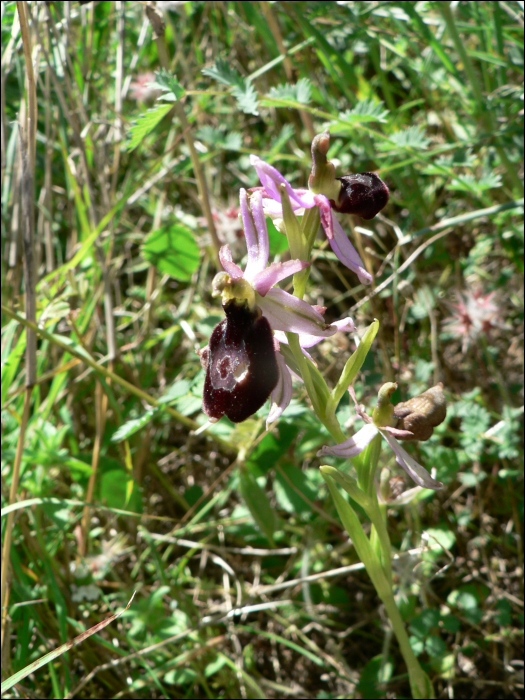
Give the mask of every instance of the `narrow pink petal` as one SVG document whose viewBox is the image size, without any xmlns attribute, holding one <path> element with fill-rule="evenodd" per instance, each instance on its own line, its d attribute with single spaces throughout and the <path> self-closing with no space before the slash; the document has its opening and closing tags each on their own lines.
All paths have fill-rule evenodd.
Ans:
<svg viewBox="0 0 525 700">
<path fill-rule="evenodd" d="M 317 456 L 333 455 L 340 457 L 353 457 L 360 453 L 371 441 L 377 435 L 378 431 L 376 427 L 372 425 L 365 425 L 356 433 L 350 438 L 332 447 L 324 446 L 317 454 Z"/>
<path fill-rule="evenodd" d="M 358 254 L 345 233 L 340 224 L 334 216 L 332 220 L 334 238 L 329 240 L 333 251 L 341 262 L 347 267 L 358 275 L 359 279 L 362 284 L 370 284 L 372 280 L 372 276 L 366 271 Z"/>
<path fill-rule="evenodd" d="M 279 369 L 279 377 L 277 385 L 271 394 L 271 404 L 266 423 L 266 429 L 269 430 L 269 425 L 277 420 L 289 404 L 292 396 L 292 385 L 291 376 L 283 356 L 279 353 L 275 353 Z"/>
<path fill-rule="evenodd" d="M 253 218 L 248 199 L 246 190 L 242 187 L 239 194 L 240 206 L 247 251 L 247 266 L 245 272 L 245 276 L 248 271 L 252 275 L 256 272 L 262 270 L 264 266 L 258 268 L 259 246 L 259 236 Z"/>
<path fill-rule="evenodd" d="M 271 288 L 263 298 L 258 294 L 257 303 L 273 329 L 298 333 L 304 333 L 324 337 L 328 337 L 334 334 L 338 329 L 325 323 L 323 317 L 306 302 L 290 294 L 279 288 Z"/>
<path fill-rule="evenodd" d="M 306 334 L 300 333 L 298 335 L 301 348 L 303 355 L 306 357 L 317 367 L 317 363 L 315 361 L 305 348 L 311 346 L 303 346 L 303 338 L 315 338 L 315 342 L 320 342 L 324 337 L 317 337 Z M 274 331 L 274 338 L 278 338 L 278 342 L 288 345 L 288 340 L 284 332 L 280 331 Z M 293 376 L 297 376 L 293 371 L 289 368 Z"/>
<path fill-rule="evenodd" d="M 314 202 L 319 208 L 320 218 L 321 224 L 330 242 L 334 237 L 334 233 L 333 226 L 334 228 L 332 210 L 328 199 L 325 195 L 317 194 L 314 197 Z"/>
<path fill-rule="evenodd" d="M 255 168 L 259 178 L 267 193 L 277 202 L 281 201 L 279 186 L 284 184 L 294 209 L 299 207 L 310 208 L 315 205 L 314 199 L 314 195 L 307 190 L 295 190 L 279 171 L 268 163 L 262 160 L 257 156 L 252 154 L 250 157 L 250 162 Z"/>
<path fill-rule="evenodd" d="M 265 197 L 263 200 L 263 206 L 265 214 L 272 218 L 282 218 L 283 216 L 282 206 L 280 203 L 269 197 Z"/>
<path fill-rule="evenodd" d="M 257 191 L 251 196 L 250 201 L 251 210 L 255 226 L 256 240 L 252 245 L 248 246 L 248 260 L 245 272 L 245 276 L 247 280 L 251 281 L 257 273 L 262 272 L 266 266 L 268 260 L 269 250 L 269 242 L 266 221 L 263 209 L 262 196 L 262 191 Z"/>
<path fill-rule="evenodd" d="M 383 429 L 393 436 L 397 438 L 401 438 L 405 437 L 412 438 L 415 434 L 410 431 L 387 426 L 386 425 Z"/>
<path fill-rule="evenodd" d="M 243 273 L 241 268 L 232 261 L 232 255 L 228 244 L 224 246 L 222 246 L 219 252 L 219 258 L 222 266 L 227 273 L 234 279 L 239 279 L 243 277 Z"/>
<path fill-rule="evenodd" d="M 310 335 L 303 333 L 299 333 L 299 342 L 302 348 L 308 348 L 313 346 L 320 342 L 324 338 L 317 336 Z M 337 321 L 333 322 L 330 327 L 335 327 L 339 331 L 345 331 L 347 332 L 355 330 L 355 327 L 351 318 L 347 317 L 347 318 Z"/>
<path fill-rule="evenodd" d="M 395 454 L 397 463 L 401 466 L 416 484 L 422 487 L 436 490 L 443 487 L 442 483 L 432 478 L 428 471 L 409 455 L 392 435 L 380 428 L 381 435 L 388 441 Z"/>
<path fill-rule="evenodd" d="M 310 263 L 299 260 L 291 260 L 283 263 L 279 262 L 274 262 L 265 269 L 255 275 L 253 279 L 253 286 L 260 295 L 264 297 L 270 289 L 278 282 L 310 265 Z"/>
</svg>

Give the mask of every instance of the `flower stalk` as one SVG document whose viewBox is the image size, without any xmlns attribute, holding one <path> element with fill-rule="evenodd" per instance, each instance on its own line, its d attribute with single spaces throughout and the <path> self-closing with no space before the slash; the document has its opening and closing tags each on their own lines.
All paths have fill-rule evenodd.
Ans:
<svg viewBox="0 0 525 700">
<path fill-rule="evenodd" d="M 386 609 L 406 664 L 413 698 L 434 698 L 431 682 L 418 664 L 394 598 L 392 576 L 392 549 L 388 533 L 386 503 L 378 492 L 377 472 L 384 439 L 389 444 L 397 462 L 417 485 L 414 494 L 421 488 L 438 489 L 442 487 L 396 440 L 427 439 L 445 416 L 446 404 L 442 384 L 395 406 L 389 401 L 398 384 L 390 382 L 382 386 L 371 417 L 358 405 L 353 386 L 378 331 L 379 323 L 376 319 L 364 333 L 332 390 L 307 352 L 314 344 L 338 331 L 355 331 L 353 320 L 347 317 L 328 325 L 323 317 L 325 309 L 308 304 L 305 298 L 315 239 L 321 226 L 337 258 L 366 285 L 373 280 L 333 212 L 350 213 L 370 219 L 388 202 L 388 189 L 376 173 L 358 173 L 336 178 L 334 165 L 328 160 L 329 134 L 315 136 L 312 145 L 313 164 L 308 189 L 294 188 L 273 166 L 254 155 L 249 157 L 263 185 L 248 192 L 241 190 L 240 205 L 247 247 L 247 263 L 244 272 L 233 260 L 228 246 L 222 246 L 219 257 L 224 270 L 214 279 L 214 293 L 221 298 L 226 317 L 213 331 L 209 346 L 200 352 L 206 370 L 204 409 L 212 421 L 224 415 L 237 422 L 254 413 L 270 396 L 271 404 L 266 427 L 281 416 L 292 396 L 292 375 L 301 378 L 314 411 L 337 444 L 323 446 L 317 456 L 331 455 L 349 460 L 346 472 L 325 464 L 320 469 L 343 524 Z M 276 227 L 286 236 L 292 260 L 268 264 L 269 248 L 265 217 L 276 218 Z M 347 391 L 364 426 L 350 437 L 346 437 L 337 418 L 337 407 Z M 372 525 L 368 536 L 351 503 L 359 505 Z M 293 295 L 274 285 L 293 274 Z M 268 513 L 254 516 L 264 532 Z M 381 490 L 386 494 L 385 475 L 381 475 Z M 350 496 L 350 504 L 341 494 L 340 487 Z"/>
</svg>

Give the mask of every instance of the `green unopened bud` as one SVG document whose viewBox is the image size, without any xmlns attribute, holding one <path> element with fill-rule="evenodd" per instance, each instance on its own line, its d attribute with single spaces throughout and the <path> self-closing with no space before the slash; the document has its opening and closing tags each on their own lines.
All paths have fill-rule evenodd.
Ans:
<svg viewBox="0 0 525 700">
<path fill-rule="evenodd" d="M 383 427 L 394 426 L 396 421 L 394 414 L 394 407 L 390 402 L 390 398 L 397 388 L 397 383 L 388 382 L 382 386 L 378 393 L 378 400 L 373 412 L 372 417 L 374 424 L 378 427 Z"/>
<path fill-rule="evenodd" d="M 443 384 L 441 382 L 421 394 L 403 402 L 398 403 L 394 408 L 394 416 L 399 419 L 397 428 L 410 431 L 414 436 L 401 438 L 405 440 L 427 440 L 433 435 L 433 428 L 442 423 L 446 416 L 446 401 L 443 389 Z"/>
<path fill-rule="evenodd" d="M 326 157 L 329 147 L 329 143 L 330 137 L 328 133 L 322 133 L 313 138 L 311 149 L 313 164 L 308 183 L 311 191 L 317 194 L 324 194 L 329 199 L 338 200 L 341 188 L 341 182 L 335 178 L 335 167 Z"/>
</svg>

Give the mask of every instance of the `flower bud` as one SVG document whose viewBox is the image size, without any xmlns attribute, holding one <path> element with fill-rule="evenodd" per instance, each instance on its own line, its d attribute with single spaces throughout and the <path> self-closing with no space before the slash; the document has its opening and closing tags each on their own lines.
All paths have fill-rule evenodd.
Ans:
<svg viewBox="0 0 525 700">
<path fill-rule="evenodd" d="M 373 423 L 378 427 L 385 427 L 395 425 L 394 408 L 389 399 L 397 388 L 397 383 L 389 382 L 383 385 L 379 391 L 377 403 L 372 415 Z"/>
<path fill-rule="evenodd" d="M 329 199 L 337 197 L 341 187 L 335 176 L 335 167 L 326 157 L 329 147 L 330 135 L 327 133 L 321 133 L 314 137 L 311 150 L 313 163 L 308 182 L 309 188 L 312 192 L 324 194 Z"/>
<path fill-rule="evenodd" d="M 371 219 L 387 204 L 389 197 L 389 191 L 387 186 L 375 172 L 365 172 L 345 176 L 335 179 L 342 183 L 337 201 L 330 199 L 330 204 L 337 212 L 355 214 L 367 220 Z"/>
<path fill-rule="evenodd" d="M 218 421 L 224 414 L 234 423 L 242 422 L 258 410 L 265 402 L 277 384 L 279 373 L 270 324 L 257 307 L 252 310 L 247 302 L 233 299 L 223 305 L 226 316 L 213 330 L 208 347 L 201 354 L 201 359 L 206 368 L 206 374 L 203 395 L 203 410 L 209 416 L 211 421 Z"/>
<path fill-rule="evenodd" d="M 446 401 L 443 389 L 443 383 L 441 382 L 423 393 L 408 400 L 397 404 L 394 408 L 394 416 L 399 419 L 397 428 L 410 431 L 414 437 L 400 437 L 404 440 L 417 440 L 426 441 L 432 436 L 434 427 L 442 423 L 446 416 Z"/>
</svg>

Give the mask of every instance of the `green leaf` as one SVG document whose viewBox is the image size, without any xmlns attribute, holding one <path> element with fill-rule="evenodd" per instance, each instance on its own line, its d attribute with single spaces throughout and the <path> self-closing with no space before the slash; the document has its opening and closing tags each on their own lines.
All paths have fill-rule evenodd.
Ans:
<svg viewBox="0 0 525 700">
<path fill-rule="evenodd" d="M 210 125 L 205 125 L 197 130 L 196 137 L 213 148 L 218 149 L 238 151 L 242 146 L 242 135 L 238 132 L 229 132 L 225 134 L 225 128 L 216 128 Z"/>
<path fill-rule="evenodd" d="M 261 532 L 265 535 L 272 544 L 277 524 L 277 520 L 268 498 L 263 490 L 259 485 L 254 475 L 246 469 L 241 469 L 240 473 L 239 490 L 245 503 Z"/>
<path fill-rule="evenodd" d="M 235 86 L 242 87 L 244 83 L 244 79 L 242 77 L 236 70 L 231 67 L 231 65 L 221 58 L 218 58 L 215 63 L 211 68 L 206 68 L 202 70 L 203 74 L 208 76 L 217 81 L 230 86 Z"/>
<path fill-rule="evenodd" d="M 297 491 L 303 494 L 308 501 L 312 502 L 316 500 L 318 496 L 317 491 L 305 473 L 292 463 L 282 464 L 281 469 L 276 471 L 273 485 L 278 505 L 284 510 L 290 513 L 311 513 L 311 508 L 305 499 L 303 499 Z"/>
<path fill-rule="evenodd" d="M 244 113 L 249 114 L 258 115 L 258 105 L 257 94 L 250 82 L 246 81 L 242 86 L 237 86 L 232 89 L 232 94 L 236 97 L 238 106 Z"/>
<path fill-rule="evenodd" d="M 369 660 L 361 672 L 356 690 L 359 692 L 360 696 L 372 699 L 381 698 L 385 698 L 385 692 L 377 687 L 389 681 L 392 676 L 394 667 L 390 656 L 385 662 L 383 655 L 379 655 Z"/>
<path fill-rule="evenodd" d="M 381 150 L 391 150 L 393 144 L 394 145 L 403 148 L 411 148 L 415 150 L 422 150 L 426 149 L 430 142 L 430 139 L 426 137 L 422 129 L 418 126 L 412 126 L 390 135 L 390 143 L 387 141 L 377 143 L 377 148 Z"/>
<path fill-rule="evenodd" d="M 348 388 L 353 382 L 358 372 L 361 368 L 364 362 L 379 328 L 379 322 L 376 319 L 367 329 L 356 350 L 347 361 L 339 380 L 331 393 L 331 397 L 327 406 L 327 415 L 334 415 L 340 400 Z"/>
<path fill-rule="evenodd" d="M 213 67 L 202 69 L 203 74 L 208 76 L 222 83 L 232 87 L 232 93 L 237 100 L 238 106 L 244 113 L 258 115 L 258 105 L 257 94 L 250 81 L 244 78 L 224 60 L 219 58 Z"/>
<path fill-rule="evenodd" d="M 135 123 L 131 126 L 129 134 L 130 139 L 126 146 L 128 151 L 134 150 L 143 140 L 159 123 L 172 108 L 172 104 L 159 104 L 138 117 Z"/>
<path fill-rule="evenodd" d="M 246 463 L 247 467 L 255 474 L 260 475 L 264 474 L 275 465 L 278 460 L 289 448 L 298 431 L 297 427 L 282 421 L 278 427 L 278 435 L 271 433 L 267 433 L 264 437 L 252 451 L 249 458 Z"/>
<path fill-rule="evenodd" d="M 111 508 L 126 509 L 126 508 L 135 512 L 142 512 L 142 508 L 140 492 L 137 486 L 129 474 L 123 469 L 113 469 L 103 472 L 100 476 L 100 500 L 107 506 Z"/>
<path fill-rule="evenodd" d="M 157 408 L 151 408 L 138 418 L 129 420 L 118 428 L 111 438 L 111 442 L 120 442 L 128 438 L 132 435 L 137 432 L 150 422 L 152 418 L 158 410 Z"/>
<path fill-rule="evenodd" d="M 309 104 L 311 97 L 311 82 L 306 78 L 302 78 L 295 84 L 285 83 L 287 84 L 272 87 L 267 96 L 274 98 L 288 100 L 304 104 Z"/>
<path fill-rule="evenodd" d="M 180 85 L 173 75 L 169 74 L 164 68 L 155 73 L 155 81 L 149 84 L 149 86 L 159 88 L 164 94 L 159 99 L 167 100 L 171 102 L 175 102 L 185 95 L 185 89 Z"/>
<path fill-rule="evenodd" d="M 200 257 L 199 248 L 195 241 L 193 232 L 186 226 L 180 223 L 164 225 L 148 234 L 142 248 L 143 255 L 150 264 L 154 265 L 162 272 L 180 281 L 188 281 L 198 266 Z"/>
<path fill-rule="evenodd" d="M 476 194 L 480 194 L 484 191 L 501 186 L 501 175 L 495 173 L 491 173 L 478 177 L 471 174 L 460 175 L 454 180 L 447 185 L 449 190 L 463 191 Z"/>
<path fill-rule="evenodd" d="M 158 399 L 159 403 L 167 403 L 169 404 L 183 396 L 187 394 L 190 388 L 190 380 L 182 379 L 177 381 L 167 389 L 167 391 Z"/>
<path fill-rule="evenodd" d="M 18 367 L 26 346 L 26 333 L 22 332 L 18 338 L 14 348 L 10 348 L 9 351 L 4 350 L 4 354 L 2 357 L 1 382 L 1 406 L 3 407 L 6 399 L 8 390 L 17 374 Z M 14 320 L 12 325 L 16 327 Z"/>
<path fill-rule="evenodd" d="M 269 241 L 269 247 L 270 257 L 273 258 L 280 253 L 284 252 L 288 247 L 288 242 L 286 236 L 278 231 L 269 217 L 266 218 Z"/>
<path fill-rule="evenodd" d="M 348 131 L 348 127 L 351 127 L 356 124 L 371 122 L 386 122 L 386 118 L 390 110 L 383 109 L 385 103 L 381 102 L 377 103 L 370 99 L 366 99 L 361 101 L 352 109 L 341 113 L 333 123 L 338 131 Z"/>
</svg>

